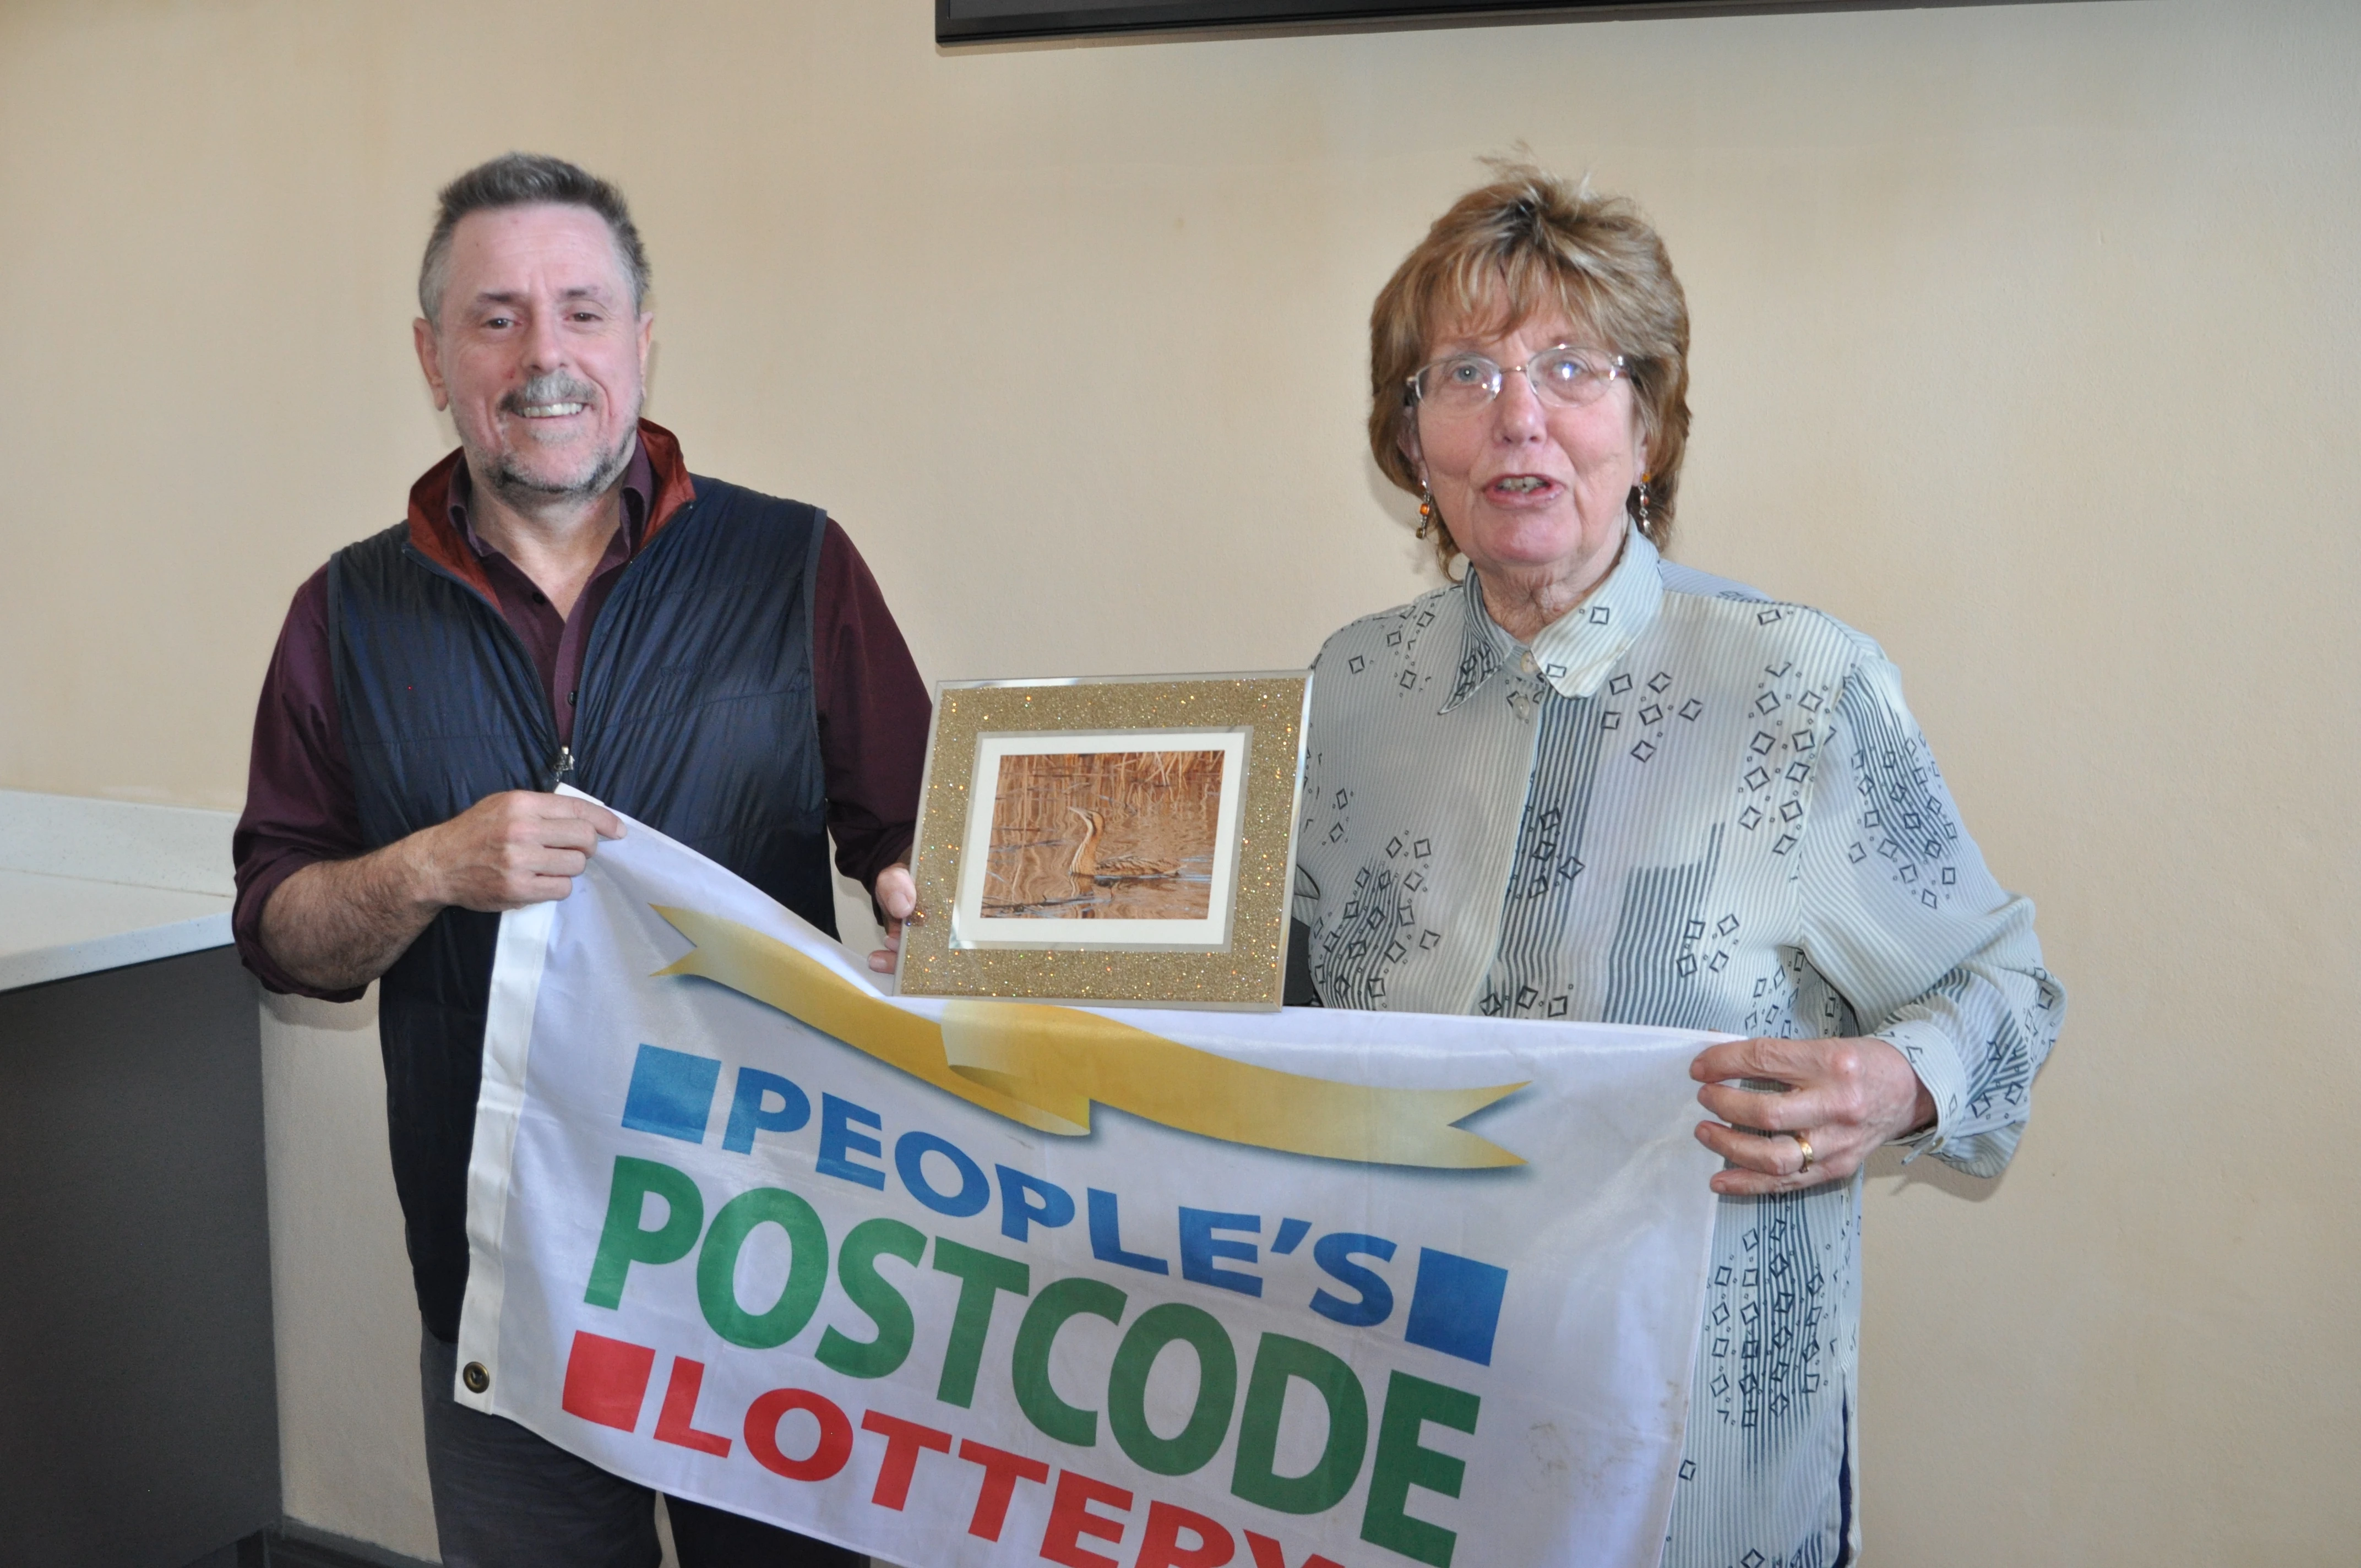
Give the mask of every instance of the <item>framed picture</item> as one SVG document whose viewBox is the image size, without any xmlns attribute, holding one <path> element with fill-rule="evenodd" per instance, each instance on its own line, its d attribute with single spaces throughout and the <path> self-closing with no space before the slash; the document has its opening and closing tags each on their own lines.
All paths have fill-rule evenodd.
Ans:
<svg viewBox="0 0 2361 1568">
<path fill-rule="evenodd" d="M 925 920 L 906 932 L 900 971 L 902 994 L 1195 1007 L 1277 1008 L 1280 1001 L 1310 674 L 1293 673 L 945 683 L 939 690 L 912 866 Z"/>
</svg>

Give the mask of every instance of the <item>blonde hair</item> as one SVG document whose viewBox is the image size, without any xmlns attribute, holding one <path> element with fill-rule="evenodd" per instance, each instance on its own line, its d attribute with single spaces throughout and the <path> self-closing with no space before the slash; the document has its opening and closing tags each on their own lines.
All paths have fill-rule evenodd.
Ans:
<svg viewBox="0 0 2361 1568">
<path fill-rule="evenodd" d="M 1645 534 L 1660 547 L 1669 540 L 1690 416 L 1686 402 L 1688 323 L 1685 297 L 1660 237 L 1632 203 L 1557 179 L 1528 162 L 1493 161 L 1494 180 L 1460 198 L 1433 226 L 1380 291 L 1370 315 L 1371 449 L 1380 469 L 1413 496 L 1423 490 L 1406 448 L 1416 411 L 1406 384 L 1427 359 L 1438 331 L 1465 322 L 1503 333 L 1556 307 L 1599 336 L 1601 346 L 1624 356 L 1649 456 Z M 1446 570 L 1457 548 L 1439 515 L 1433 537 Z"/>
</svg>

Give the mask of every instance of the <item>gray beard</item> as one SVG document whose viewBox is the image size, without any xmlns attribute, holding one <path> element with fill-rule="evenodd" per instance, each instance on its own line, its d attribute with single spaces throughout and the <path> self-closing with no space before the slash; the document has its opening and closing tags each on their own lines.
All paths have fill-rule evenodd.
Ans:
<svg viewBox="0 0 2361 1568">
<path fill-rule="evenodd" d="M 539 479 L 522 472 L 511 455 L 502 453 L 487 466 L 486 481 L 501 499 L 522 511 L 558 499 L 591 499 L 602 494 L 619 480 L 630 466 L 638 438 L 635 422 L 620 443 L 584 480 L 572 484 L 559 484 Z"/>
</svg>

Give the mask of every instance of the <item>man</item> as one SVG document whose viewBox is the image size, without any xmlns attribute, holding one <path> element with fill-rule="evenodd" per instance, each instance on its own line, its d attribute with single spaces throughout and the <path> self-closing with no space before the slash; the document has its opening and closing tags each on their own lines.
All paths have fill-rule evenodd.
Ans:
<svg viewBox="0 0 2361 1568">
<path fill-rule="evenodd" d="M 640 419 L 652 327 L 644 252 L 619 192 L 563 160 L 511 153 L 448 185 L 422 264 L 415 350 L 438 407 L 451 412 L 461 447 L 415 483 L 406 522 L 342 551 L 299 589 L 267 676 L 254 735 L 248 801 L 237 835 L 236 939 L 247 963 L 273 989 L 346 1001 L 378 980 L 392 1159 L 423 1327 L 421 1361 L 430 1477 L 445 1564 L 648 1567 L 658 1562 L 652 1495 L 453 1398 L 455 1347 L 467 1270 L 465 1191 L 498 912 L 565 896 L 599 842 L 624 831 L 613 811 L 551 791 L 565 781 L 713 857 L 821 927 L 833 930 L 828 836 L 844 872 L 871 886 L 894 940 L 915 899 L 906 867 L 929 703 L 868 569 L 836 524 L 817 510 L 689 475 L 671 433 Z M 683 1565 L 853 1563 L 849 1552 L 676 1499 L 668 1508 Z"/>
</svg>

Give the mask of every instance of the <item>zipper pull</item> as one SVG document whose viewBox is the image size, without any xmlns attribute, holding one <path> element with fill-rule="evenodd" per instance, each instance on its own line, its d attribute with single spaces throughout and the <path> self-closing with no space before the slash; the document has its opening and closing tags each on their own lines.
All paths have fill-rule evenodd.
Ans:
<svg viewBox="0 0 2361 1568">
<path fill-rule="evenodd" d="M 565 784 L 575 769 L 575 761 L 569 747 L 561 746 L 557 754 L 551 787 L 553 793 L 559 784 Z"/>
</svg>

